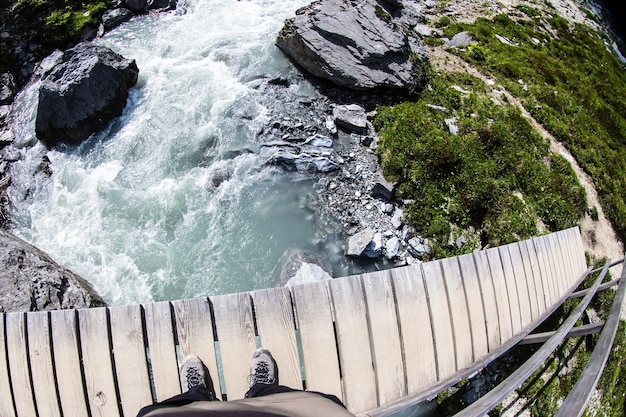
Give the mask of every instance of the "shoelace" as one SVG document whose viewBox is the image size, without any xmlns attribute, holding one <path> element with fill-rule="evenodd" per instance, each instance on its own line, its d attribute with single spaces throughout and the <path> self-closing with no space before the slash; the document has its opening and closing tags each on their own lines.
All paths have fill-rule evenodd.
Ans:
<svg viewBox="0 0 626 417">
<path fill-rule="evenodd" d="M 251 379 L 252 385 L 257 384 L 263 384 L 272 385 L 274 382 L 274 378 L 270 378 L 269 367 L 267 363 L 263 361 L 259 361 L 256 365 L 253 375 L 251 375 Z"/>
<path fill-rule="evenodd" d="M 186 378 L 188 389 L 203 384 L 203 381 L 198 369 L 194 368 L 195 367 L 190 367 L 189 369 L 188 367 L 186 374 Z"/>
</svg>

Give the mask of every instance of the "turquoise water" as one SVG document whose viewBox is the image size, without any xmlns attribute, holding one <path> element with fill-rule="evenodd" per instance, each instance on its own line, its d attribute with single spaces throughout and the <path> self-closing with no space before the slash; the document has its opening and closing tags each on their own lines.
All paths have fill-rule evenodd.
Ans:
<svg viewBox="0 0 626 417">
<path fill-rule="evenodd" d="M 15 232 L 52 255 L 55 260 L 89 280 L 110 305 L 183 298 L 277 286 L 282 263 L 290 250 L 310 250 L 333 263 L 335 277 L 348 272 L 334 225 L 321 222 L 308 202 L 313 190 L 313 179 L 268 169 L 259 154 L 243 152 L 234 158 L 232 151 L 258 148 L 257 131 L 270 120 L 259 84 L 278 74 L 288 75 L 294 70 L 273 43 L 285 19 L 309 1 L 271 1 L 201 0 L 189 3 L 186 14 L 172 13 L 140 17 L 98 40 L 128 58 L 136 59 L 141 74 L 122 116 L 80 147 L 48 151 L 34 140 L 33 128 L 35 87 L 24 92 L 18 100 L 16 131 L 22 147 L 23 160 L 13 166 L 14 184 L 10 191 L 14 206 Z M 313 98 L 314 90 L 304 83 L 289 86 L 295 96 Z M 33 174 L 45 154 L 49 158 L 53 175 Z"/>
</svg>

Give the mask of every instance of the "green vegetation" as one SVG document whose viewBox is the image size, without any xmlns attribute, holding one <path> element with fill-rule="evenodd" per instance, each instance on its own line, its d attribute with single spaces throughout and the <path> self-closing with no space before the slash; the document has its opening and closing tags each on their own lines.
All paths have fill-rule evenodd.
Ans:
<svg viewBox="0 0 626 417">
<path fill-rule="evenodd" d="M 451 23 L 444 29 L 446 37 L 467 30 L 478 43 L 466 49 L 453 51 L 486 73 L 495 76 L 508 90 L 521 99 L 526 109 L 549 131 L 570 150 L 584 170 L 592 177 L 606 213 L 622 241 L 626 236 L 626 154 L 622 151 L 626 142 L 626 71 L 616 58 L 607 49 L 602 38 L 586 26 L 570 24 L 558 15 L 541 20 L 539 11 L 528 7 L 521 7 L 524 16 L 529 17 L 515 21 L 505 15 L 500 15 L 491 20 L 480 18 L 473 24 Z M 504 42 L 495 35 L 507 38 L 510 44 Z"/>
<path fill-rule="evenodd" d="M 39 55 L 46 55 L 51 49 L 58 48 L 64 49 L 69 44 L 78 42 L 87 27 L 96 28 L 100 17 L 107 7 L 109 0 L 94 0 L 85 2 L 77 0 L 18 0 L 11 9 L 10 13 L 12 18 L 23 23 L 25 27 L 32 27 L 36 34 L 34 39 L 40 46 Z"/>
<path fill-rule="evenodd" d="M 472 227 L 483 231 L 483 243 L 499 245 L 538 235 L 537 216 L 541 219 L 551 231 L 574 226 L 586 208 L 583 188 L 578 183 L 568 163 L 561 156 L 549 154 L 549 145 L 531 126 L 515 106 L 495 104 L 486 92 L 486 85 L 479 79 L 463 73 L 445 74 L 431 74 L 429 85 L 417 102 L 407 102 L 391 107 L 381 108 L 376 121 L 381 140 L 379 152 L 385 175 L 398 183 L 399 197 L 414 201 L 407 207 L 411 221 L 419 233 L 445 242 L 455 226 L 465 229 Z M 452 134 L 446 122 L 454 118 L 459 134 Z M 474 249 L 469 245 L 465 245 L 467 250 Z"/>
</svg>

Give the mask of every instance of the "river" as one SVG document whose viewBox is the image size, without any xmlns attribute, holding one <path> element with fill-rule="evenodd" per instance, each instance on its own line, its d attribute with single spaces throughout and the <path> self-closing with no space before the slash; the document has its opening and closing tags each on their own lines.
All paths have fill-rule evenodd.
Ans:
<svg viewBox="0 0 626 417">
<path fill-rule="evenodd" d="M 332 264 L 334 277 L 358 272 L 360 267 L 343 258 L 341 233 L 333 221 L 321 220 L 309 198 L 314 192 L 314 179 L 268 167 L 258 153 L 243 151 L 260 147 L 258 133 L 270 119 L 266 98 L 260 85 L 276 75 L 293 76 L 295 70 L 273 43 L 284 21 L 309 0 L 277 1 L 195 0 L 185 4 L 186 12 L 171 12 L 135 18 L 97 41 L 136 61 L 141 73 L 123 114 L 105 130 L 80 146 L 48 150 L 36 141 L 33 130 L 36 98 L 36 85 L 25 90 L 16 100 L 14 129 L 23 159 L 12 165 L 13 185 L 9 190 L 12 201 L 13 232 L 51 254 L 55 260 L 89 280 L 108 303 L 112 305 L 196 297 L 278 286 L 281 267 L 289 253 L 299 249 L 312 252 Z M 291 96 L 314 100 L 315 90 L 304 81 L 287 86 Z M 44 155 L 50 160 L 51 177 L 36 171 Z M 275 103 L 277 107 L 291 108 L 292 102 Z"/>
</svg>

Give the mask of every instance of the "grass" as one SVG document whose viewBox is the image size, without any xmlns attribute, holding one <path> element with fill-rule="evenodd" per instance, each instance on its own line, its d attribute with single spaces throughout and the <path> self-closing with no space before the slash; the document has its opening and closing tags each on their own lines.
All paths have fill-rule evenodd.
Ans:
<svg viewBox="0 0 626 417">
<path fill-rule="evenodd" d="M 455 228 L 480 230 L 483 244 L 500 245 L 538 235 L 538 217 L 552 231 L 574 226 L 586 208 L 584 193 L 567 162 L 561 156 L 549 154 L 549 145 L 531 126 L 516 107 L 506 104 L 496 105 L 487 94 L 486 85 L 479 79 L 463 73 L 439 74 L 431 72 L 429 84 L 418 101 L 380 108 L 375 122 L 381 139 L 379 153 L 385 174 L 390 180 L 397 181 L 399 198 L 414 201 L 407 207 L 410 219 L 417 232 L 445 243 Z M 451 133 L 445 120 L 455 118 L 459 131 L 456 135 Z M 469 245 L 465 251 L 474 249 Z"/>
<path fill-rule="evenodd" d="M 597 33 L 583 25 L 572 25 L 559 16 L 544 17 L 535 9 L 525 7 L 520 9 L 523 17 L 516 21 L 505 15 L 500 15 L 491 20 L 480 18 L 473 24 L 451 23 L 444 29 L 446 36 L 450 37 L 462 31 L 468 31 L 477 43 L 463 50 L 452 50 L 457 54 L 486 73 L 496 77 L 508 90 L 521 99 L 525 108 L 552 134 L 569 149 L 583 169 L 590 175 L 600 196 L 604 210 L 622 241 L 626 236 L 626 154 L 622 150 L 626 142 L 626 73 L 623 66 L 605 46 L 604 41 Z M 517 46 L 512 46 L 500 41 L 495 35 L 504 36 Z"/>
</svg>

